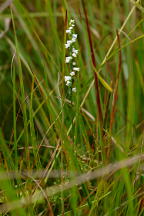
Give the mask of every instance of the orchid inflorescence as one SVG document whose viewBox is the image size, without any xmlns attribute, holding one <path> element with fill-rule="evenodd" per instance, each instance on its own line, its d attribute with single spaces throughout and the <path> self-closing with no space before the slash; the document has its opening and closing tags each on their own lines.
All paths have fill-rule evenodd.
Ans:
<svg viewBox="0 0 144 216">
<path fill-rule="evenodd" d="M 65 48 L 69 51 L 67 52 L 71 55 L 67 56 L 66 55 L 65 63 L 70 65 L 71 71 L 69 75 L 67 76 L 65 76 L 65 80 L 66 86 L 71 87 L 72 92 L 76 92 L 76 87 L 72 87 L 76 73 L 80 71 L 80 68 L 76 66 L 76 64 L 75 60 L 78 54 L 78 50 L 75 48 L 75 44 L 77 39 L 77 34 L 74 33 L 73 29 L 75 26 L 75 21 L 72 19 L 71 19 L 69 24 L 69 28 L 66 30 L 66 34 L 67 34 L 69 38 L 66 43 L 65 46 Z"/>
</svg>

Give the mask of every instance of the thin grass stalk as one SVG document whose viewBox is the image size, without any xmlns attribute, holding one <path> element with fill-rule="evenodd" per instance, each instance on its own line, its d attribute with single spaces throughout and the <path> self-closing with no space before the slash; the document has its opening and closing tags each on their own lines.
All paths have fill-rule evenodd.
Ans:
<svg viewBox="0 0 144 216">
<path fill-rule="evenodd" d="M 122 67 L 122 55 L 121 50 L 120 37 L 118 31 L 117 32 L 117 38 L 119 49 L 119 57 L 118 72 L 116 78 L 116 82 L 113 94 L 112 109 L 110 119 L 110 131 L 112 131 L 112 129 L 114 122 L 116 110 L 116 105 L 118 98 L 118 87 L 120 76 L 121 71 Z"/>
</svg>

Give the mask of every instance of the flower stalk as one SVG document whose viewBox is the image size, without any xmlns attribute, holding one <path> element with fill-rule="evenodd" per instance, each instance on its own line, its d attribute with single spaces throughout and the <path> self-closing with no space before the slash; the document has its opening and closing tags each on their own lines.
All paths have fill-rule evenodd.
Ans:
<svg viewBox="0 0 144 216">
<path fill-rule="evenodd" d="M 77 90 L 75 86 L 74 86 L 76 75 L 80 70 L 80 69 L 78 66 L 77 68 L 76 59 L 78 55 L 79 51 L 76 49 L 75 44 L 77 40 L 77 33 L 76 35 L 74 31 L 75 23 L 75 22 L 72 18 L 69 23 L 69 26 L 67 30 L 66 29 L 66 34 L 68 38 L 65 45 L 66 53 L 68 54 L 65 58 L 65 62 L 70 69 L 70 73 L 64 77 L 65 79 L 65 85 L 71 90 L 71 94 L 73 92 L 75 93 Z"/>
</svg>

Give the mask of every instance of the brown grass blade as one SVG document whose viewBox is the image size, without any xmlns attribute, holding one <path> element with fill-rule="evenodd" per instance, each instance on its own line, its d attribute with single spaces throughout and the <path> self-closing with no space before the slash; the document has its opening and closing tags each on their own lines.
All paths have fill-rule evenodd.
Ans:
<svg viewBox="0 0 144 216">
<path fill-rule="evenodd" d="M 94 68 L 96 68 L 96 60 L 95 58 L 93 45 L 91 33 L 89 22 L 88 17 L 87 11 L 86 9 L 84 0 L 82 0 L 82 3 L 84 12 L 85 18 L 87 29 L 89 41 L 91 52 L 91 57 Z M 100 98 L 99 84 L 98 77 L 95 71 L 94 72 L 95 87 L 96 95 L 96 102 L 98 109 L 98 114 L 101 126 L 102 129 L 103 126 L 103 117 L 101 105 Z"/>
</svg>

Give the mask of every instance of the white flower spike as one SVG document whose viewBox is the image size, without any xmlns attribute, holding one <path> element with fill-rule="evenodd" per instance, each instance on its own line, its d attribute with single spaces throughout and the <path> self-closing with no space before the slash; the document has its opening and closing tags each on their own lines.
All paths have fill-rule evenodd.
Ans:
<svg viewBox="0 0 144 216">
<path fill-rule="evenodd" d="M 77 91 L 76 87 L 73 87 L 73 85 L 75 81 L 75 77 L 76 73 L 80 71 L 80 68 L 76 66 L 76 61 L 74 61 L 74 58 L 76 58 L 79 52 L 75 47 L 75 42 L 77 41 L 77 37 L 78 35 L 72 32 L 74 32 L 75 21 L 72 18 L 69 23 L 69 27 L 66 31 L 67 36 L 68 34 L 68 39 L 65 45 L 65 48 L 69 50 L 66 52 L 69 52 L 69 56 L 66 56 L 65 62 L 66 64 L 70 64 L 70 68 L 73 67 L 72 71 L 68 74 L 70 75 L 64 77 L 65 81 L 65 85 L 69 87 L 70 87 L 71 91 L 71 92 L 75 92 Z"/>
</svg>

